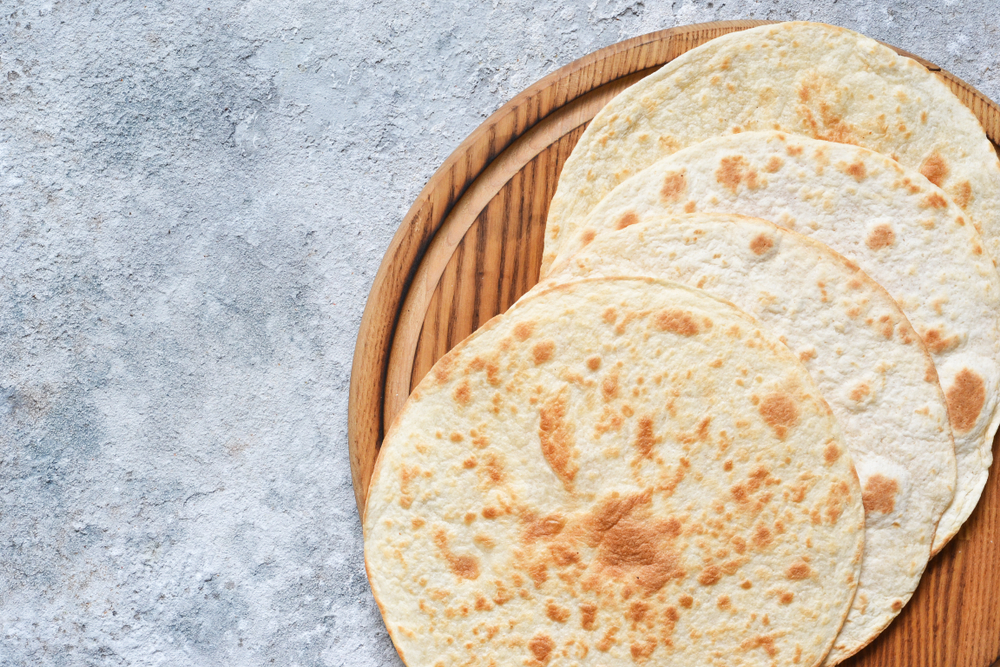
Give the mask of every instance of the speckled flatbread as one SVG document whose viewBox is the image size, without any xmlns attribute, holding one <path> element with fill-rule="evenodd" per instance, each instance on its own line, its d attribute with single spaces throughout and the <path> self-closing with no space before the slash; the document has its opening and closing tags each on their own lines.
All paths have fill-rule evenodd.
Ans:
<svg viewBox="0 0 1000 667">
<path fill-rule="evenodd" d="M 939 550 L 958 530 L 974 509 L 984 487 L 992 457 L 991 444 L 1000 418 L 997 403 L 1000 380 L 1000 278 L 982 246 L 981 237 L 947 195 L 921 175 L 867 149 L 775 132 L 752 132 L 709 140 L 671 155 L 619 186 L 601 202 L 566 248 L 567 255 L 582 246 L 599 230 L 623 227 L 665 213 L 697 211 L 727 212 L 760 217 L 821 241 L 854 262 L 892 295 L 931 351 L 948 403 L 955 443 L 958 475 L 955 498 L 939 523 L 933 551 Z"/>
<path fill-rule="evenodd" d="M 584 280 L 537 293 L 493 320 L 439 361 L 417 388 L 386 437 L 370 487 L 364 523 L 366 562 L 373 592 L 397 648 L 409 667 L 471 663 L 486 665 L 562 665 L 704 664 L 721 655 L 733 666 L 816 665 L 825 657 L 851 605 L 860 566 L 864 523 L 861 489 L 835 420 L 804 367 L 791 352 L 735 307 L 690 288 L 649 279 Z"/>
<path fill-rule="evenodd" d="M 954 496 L 955 456 L 946 402 L 930 355 L 892 297 L 851 262 L 819 242 L 760 219 L 733 215 L 707 213 L 647 216 L 645 222 L 598 235 L 584 250 L 556 267 L 540 288 L 584 276 L 649 276 L 669 279 L 707 290 L 751 314 L 792 349 L 805 364 L 838 421 L 861 480 L 866 514 L 865 550 L 855 602 L 825 664 L 836 664 L 864 647 L 892 621 L 913 594 L 929 558 L 935 527 Z"/>
<path fill-rule="evenodd" d="M 709 138 L 749 130 L 779 130 L 868 147 L 920 172 L 949 193 L 981 232 L 994 259 L 1000 258 L 1000 163 L 975 116 L 926 68 L 867 37 L 842 28 L 815 23 L 793 22 L 764 26 L 719 37 L 679 57 L 612 100 L 591 122 L 564 167 L 548 214 L 542 276 L 577 226 L 612 188 L 664 156 Z"/>
</svg>

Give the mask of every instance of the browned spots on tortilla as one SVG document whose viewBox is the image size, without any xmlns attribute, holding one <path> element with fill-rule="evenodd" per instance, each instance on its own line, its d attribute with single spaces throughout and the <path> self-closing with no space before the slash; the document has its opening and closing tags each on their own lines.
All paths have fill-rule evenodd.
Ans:
<svg viewBox="0 0 1000 667">
<path fill-rule="evenodd" d="M 925 382 L 932 383 L 938 382 L 939 380 L 935 365 L 929 361 L 925 368 L 925 376 L 924 378 Z"/>
<path fill-rule="evenodd" d="M 587 245 L 593 241 L 596 236 L 596 231 L 592 229 L 588 228 L 582 232 L 580 237 L 582 245 Z"/>
<path fill-rule="evenodd" d="M 478 579 L 480 573 L 478 559 L 471 555 L 456 555 L 449 549 L 447 533 L 442 529 L 437 529 L 434 535 L 434 541 L 448 565 L 450 571 L 457 577 L 472 580 Z"/>
<path fill-rule="evenodd" d="M 776 478 L 771 477 L 769 469 L 763 465 L 758 465 L 752 469 L 748 478 L 733 485 L 730 490 L 732 495 L 741 505 L 750 502 L 750 497 L 763 487 L 778 483 Z M 724 464 L 725 469 L 729 469 Z"/>
<path fill-rule="evenodd" d="M 949 172 L 949 167 L 947 161 L 938 151 L 934 151 L 932 154 L 923 160 L 919 168 L 920 173 L 935 185 L 940 187 L 947 177 Z"/>
<path fill-rule="evenodd" d="M 854 143 L 852 127 L 839 116 L 829 101 L 837 94 L 830 91 L 834 87 L 824 78 L 814 74 L 802 83 L 798 90 L 800 103 L 796 109 L 803 122 L 810 130 L 802 133 L 818 139 L 843 143 Z M 817 111 L 819 117 L 817 121 L 816 115 Z"/>
<path fill-rule="evenodd" d="M 580 604 L 581 622 L 581 626 L 584 630 L 591 631 L 596 627 L 597 606 L 589 603 Z"/>
<path fill-rule="evenodd" d="M 618 396 L 619 388 L 619 373 L 617 370 L 613 370 L 607 374 L 602 381 L 601 388 L 602 395 L 605 401 L 610 401 Z"/>
<path fill-rule="evenodd" d="M 790 565 L 786 571 L 786 578 L 793 580 L 800 580 L 808 578 L 811 574 L 811 569 L 808 564 L 802 561 L 796 561 Z"/>
<path fill-rule="evenodd" d="M 402 508 L 407 509 L 411 507 L 414 500 L 413 492 L 410 488 L 410 484 L 419 474 L 419 468 L 407 466 L 403 466 L 400 472 L 400 492 L 399 503 Z"/>
<path fill-rule="evenodd" d="M 873 250 L 877 250 L 892 246 L 895 242 L 895 232 L 889 224 L 880 224 L 873 228 L 866 239 L 866 245 Z"/>
<path fill-rule="evenodd" d="M 411 521 L 412 528 L 416 530 L 424 526 L 426 522 L 423 518 L 419 517 L 414 517 Z"/>
<path fill-rule="evenodd" d="M 471 388 L 468 380 L 466 379 L 461 382 L 454 390 L 453 395 L 455 402 L 462 406 L 467 406 L 471 399 Z"/>
<path fill-rule="evenodd" d="M 473 539 L 474 543 L 484 549 L 489 550 L 493 549 L 496 545 L 494 540 L 488 534 L 480 533 L 475 535 Z M 497 603 L 502 605 L 502 602 Z"/>
<path fill-rule="evenodd" d="M 685 336 L 691 336 L 700 333 L 700 327 L 693 317 L 692 313 L 677 309 L 666 309 L 656 314 L 653 319 L 655 326 L 661 330 Z"/>
<path fill-rule="evenodd" d="M 690 609 L 693 605 L 693 597 L 687 594 L 683 594 L 679 596 L 678 601 L 681 607 Z"/>
<path fill-rule="evenodd" d="M 480 593 L 477 592 L 474 607 L 478 611 L 489 611 L 493 609 L 493 604 L 488 600 Z"/>
<path fill-rule="evenodd" d="M 603 637 L 596 645 L 599 651 L 605 652 L 609 651 L 612 646 L 617 643 L 615 636 L 619 629 L 617 626 L 613 626 L 608 629 Z"/>
<path fill-rule="evenodd" d="M 849 395 L 852 400 L 857 402 L 862 400 L 871 394 L 871 389 L 867 382 L 862 382 L 853 388 Z"/>
<path fill-rule="evenodd" d="M 666 174 L 660 192 L 661 199 L 666 203 L 672 203 L 680 200 L 687 187 L 685 172 L 681 172 L 671 172 Z"/>
<path fill-rule="evenodd" d="M 487 506 L 482 510 L 482 514 L 484 518 L 489 519 L 494 519 L 498 517 L 502 513 L 499 509 L 492 506 Z"/>
<path fill-rule="evenodd" d="M 631 603 L 625 614 L 625 618 L 636 624 L 643 621 L 649 611 L 650 607 L 648 603 L 638 600 Z"/>
<path fill-rule="evenodd" d="M 689 200 L 689 201 L 685 203 L 683 209 L 685 213 L 691 213 L 695 212 L 696 208 L 696 204 L 693 200 Z"/>
<path fill-rule="evenodd" d="M 965 367 L 956 375 L 954 384 L 947 390 L 946 395 L 951 423 L 956 432 L 963 433 L 972 429 L 976 423 L 985 403 L 985 384 L 983 378 L 975 372 Z"/>
<path fill-rule="evenodd" d="M 602 320 L 607 324 L 614 324 L 617 319 L 617 313 L 614 307 L 608 307 L 602 315 Z"/>
<path fill-rule="evenodd" d="M 867 176 L 867 171 L 864 163 L 860 158 L 858 160 L 852 163 L 842 163 L 841 167 L 844 173 L 854 178 L 858 182 L 863 181 Z"/>
<path fill-rule="evenodd" d="M 779 595 L 779 602 L 784 605 L 789 605 L 794 599 L 794 593 L 789 591 L 782 591 Z"/>
<path fill-rule="evenodd" d="M 949 351 L 954 348 L 959 344 L 959 337 L 956 335 L 946 337 L 943 332 L 936 328 L 928 330 L 924 335 L 923 339 L 929 350 L 935 354 L 939 354 Z"/>
<path fill-rule="evenodd" d="M 899 489 L 898 480 L 876 473 L 867 480 L 863 489 L 862 498 L 866 513 L 877 513 L 888 514 L 894 511 L 895 499 Z"/>
<path fill-rule="evenodd" d="M 779 439 L 784 439 L 789 429 L 798 423 L 799 414 L 797 405 L 791 397 L 784 393 L 776 392 L 765 396 L 758 406 L 758 410 L 768 424 L 775 432 Z"/>
<path fill-rule="evenodd" d="M 891 608 L 893 612 L 898 612 L 902 609 L 903 603 L 901 599 L 895 599 L 891 604 Z"/>
<path fill-rule="evenodd" d="M 463 461 L 463 467 L 467 469 L 474 468 L 477 464 L 477 460 L 475 456 L 471 456 Z"/>
<path fill-rule="evenodd" d="M 773 540 L 773 535 L 770 529 L 762 524 L 758 524 L 755 529 L 752 538 L 753 544 L 758 548 L 762 548 L 768 546 Z"/>
<path fill-rule="evenodd" d="M 946 199 L 936 192 L 933 192 L 921 200 L 920 206 L 923 208 L 942 209 L 947 208 L 948 203 Z"/>
<path fill-rule="evenodd" d="M 799 359 L 803 362 L 809 361 L 817 356 L 817 352 L 814 348 L 810 348 L 799 353 Z"/>
<path fill-rule="evenodd" d="M 550 553 L 556 565 L 560 567 L 566 567 L 580 561 L 581 555 L 579 551 L 570 545 L 562 543 L 557 543 L 550 546 Z"/>
<path fill-rule="evenodd" d="M 827 518 L 831 524 L 836 522 L 839 518 L 848 499 L 850 494 L 850 488 L 845 481 L 840 481 L 832 484 L 828 495 L 825 501 L 825 513 Z"/>
<path fill-rule="evenodd" d="M 615 229 L 618 230 L 624 229 L 639 222 L 639 217 L 635 212 L 629 211 L 622 215 L 622 216 L 615 225 Z"/>
<path fill-rule="evenodd" d="M 524 513 L 520 518 L 525 527 L 522 533 L 522 540 L 526 543 L 531 543 L 541 539 L 550 539 L 560 534 L 563 530 L 566 524 L 566 520 L 562 515 L 555 513 L 540 518 L 532 513 Z"/>
<path fill-rule="evenodd" d="M 972 200 L 972 190 L 970 182 L 966 180 L 957 184 L 950 193 L 954 201 L 960 208 L 965 209 Z"/>
<path fill-rule="evenodd" d="M 601 357 L 598 355 L 593 355 L 586 360 L 586 364 L 588 368 L 592 371 L 596 371 L 600 368 L 601 364 Z"/>
<path fill-rule="evenodd" d="M 777 654 L 779 650 L 775 647 L 774 636 L 770 635 L 758 635 L 747 639 L 742 642 L 740 646 L 744 651 L 748 651 L 760 648 L 764 649 L 768 656 L 774 658 Z"/>
<path fill-rule="evenodd" d="M 797 146 L 789 145 L 785 148 L 788 155 L 793 157 L 803 154 L 804 146 Z"/>
<path fill-rule="evenodd" d="M 451 367 L 454 361 L 455 355 L 450 353 L 440 358 L 435 364 L 432 370 L 435 379 L 440 383 L 445 383 L 450 375 Z"/>
<path fill-rule="evenodd" d="M 534 364 L 539 365 L 551 359 L 553 355 L 555 347 L 555 342 L 551 340 L 547 340 L 536 343 L 532 348 L 532 355 Z"/>
<path fill-rule="evenodd" d="M 575 445 L 572 424 L 566 421 L 567 408 L 565 399 L 561 394 L 547 401 L 540 410 L 539 436 L 543 455 L 553 471 L 559 478 L 567 489 L 571 489 L 578 467 L 575 461 Z"/>
<path fill-rule="evenodd" d="M 450 434 L 449 439 L 452 442 L 461 442 L 464 440 L 464 436 L 460 433 L 455 431 Z"/>
<path fill-rule="evenodd" d="M 643 416 L 639 419 L 635 445 L 643 458 L 651 459 L 654 446 L 660 441 L 655 436 L 653 432 L 653 419 L 649 416 Z"/>
<path fill-rule="evenodd" d="M 722 157 L 715 173 L 716 181 L 735 194 L 740 184 L 745 183 L 748 189 L 755 189 L 760 186 L 757 172 L 742 155 Z"/>
<path fill-rule="evenodd" d="M 750 244 L 750 248 L 753 253 L 758 256 L 762 255 L 772 248 L 774 244 L 773 239 L 768 236 L 768 235 L 761 233 L 752 240 Z"/>
<path fill-rule="evenodd" d="M 515 337 L 518 341 L 523 342 L 531 336 L 535 327 L 535 322 L 524 322 L 522 321 L 515 325 L 513 332 Z"/>
<path fill-rule="evenodd" d="M 710 565 L 705 567 L 699 575 L 697 580 L 702 585 L 707 586 L 716 584 L 722 578 L 722 571 L 717 565 Z"/>
<path fill-rule="evenodd" d="M 528 573 L 536 588 L 540 588 L 548 579 L 547 563 L 540 561 L 530 565 L 528 568 Z"/>
<path fill-rule="evenodd" d="M 837 461 L 842 453 L 840 448 L 836 443 L 831 441 L 828 444 L 824 450 L 824 459 L 828 465 L 830 465 Z"/>
<path fill-rule="evenodd" d="M 546 607 L 546 614 L 548 618 L 559 623 L 564 623 L 570 618 L 570 610 L 564 607 L 558 605 L 552 600 L 548 600 Z"/>
<path fill-rule="evenodd" d="M 728 595 L 722 594 L 717 599 L 717 606 L 721 609 L 725 610 L 731 608 L 731 600 Z"/>
<path fill-rule="evenodd" d="M 630 647 L 630 651 L 633 661 L 638 662 L 647 660 L 655 650 L 657 646 L 657 640 L 654 638 L 647 638 L 646 641 L 640 642 L 633 642 Z"/>
<path fill-rule="evenodd" d="M 555 648 L 555 643 L 549 635 L 541 631 L 533 637 L 528 643 L 528 647 L 532 655 L 537 660 L 543 664 L 548 664 L 552 653 Z"/>
<path fill-rule="evenodd" d="M 768 160 L 763 170 L 768 173 L 775 173 L 780 170 L 784 163 L 784 159 L 777 155 L 772 155 Z"/>
<path fill-rule="evenodd" d="M 501 484 L 505 479 L 505 471 L 501 461 L 496 453 L 491 451 L 486 454 L 484 466 L 482 468 L 481 474 L 486 482 L 490 485 L 495 486 Z"/>
<path fill-rule="evenodd" d="M 604 568 L 603 576 L 638 584 L 648 595 L 658 591 L 671 579 L 684 577 L 684 571 L 679 564 L 679 556 L 670 548 L 672 541 L 681 533 L 681 524 L 677 519 L 655 520 L 650 516 L 648 507 L 652 497 L 651 489 L 643 493 L 626 496 L 614 493 L 597 504 L 585 522 L 587 544 L 596 550 L 595 562 Z"/>
</svg>

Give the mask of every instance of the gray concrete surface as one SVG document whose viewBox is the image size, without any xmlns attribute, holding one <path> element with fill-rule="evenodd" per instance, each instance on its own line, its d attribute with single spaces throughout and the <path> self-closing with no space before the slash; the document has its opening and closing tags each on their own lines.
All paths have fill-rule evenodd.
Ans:
<svg viewBox="0 0 1000 667">
<path fill-rule="evenodd" d="M 998 2 L 766 1 L 505 0 L 413 3 L 234 0 L 119 2 L 0 1 L 0 665 L 399 665 L 368 588 L 346 450 L 346 412 L 351 356 L 367 292 L 392 233 L 428 177 L 469 132 L 518 91 L 563 64 L 614 41 L 674 25 L 728 18 L 814 19 L 849 26 L 935 61 L 1000 99 Z"/>
</svg>

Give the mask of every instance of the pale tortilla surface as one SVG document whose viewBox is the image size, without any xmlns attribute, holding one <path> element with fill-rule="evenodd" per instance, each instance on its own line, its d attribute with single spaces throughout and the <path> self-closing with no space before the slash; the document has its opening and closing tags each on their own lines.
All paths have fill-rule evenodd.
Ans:
<svg viewBox="0 0 1000 667">
<path fill-rule="evenodd" d="M 542 276 L 564 243 L 599 201 L 621 182 L 666 155 L 712 137 L 750 130 L 781 130 L 821 139 L 859 145 L 880 152 L 921 173 L 948 192 L 982 233 L 994 260 L 1000 258 L 1000 161 L 974 115 L 926 68 L 869 38 L 846 29 L 816 23 L 787 22 L 724 35 L 686 53 L 617 96 L 591 122 L 564 167 L 548 214 Z"/>
<path fill-rule="evenodd" d="M 569 261 L 554 268 L 547 283 L 565 282 L 579 276 L 648 276 L 669 279 L 706 290 L 748 312 L 802 359 L 837 419 L 861 480 L 866 517 L 865 549 L 855 602 L 825 664 L 836 664 L 864 647 L 890 623 L 912 596 L 929 558 L 936 524 L 954 497 L 955 455 L 947 408 L 931 356 L 892 297 L 854 264 L 817 241 L 759 219 L 727 214 L 662 214 L 618 231 L 603 232 Z"/>
<path fill-rule="evenodd" d="M 932 353 L 948 404 L 955 445 L 958 475 L 955 498 L 939 522 L 932 551 L 936 553 L 959 529 L 978 503 L 992 460 L 992 442 L 1000 415 L 997 409 L 1000 349 L 1000 280 L 976 230 L 946 194 L 918 173 L 867 149 L 775 132 L 752 132 L 713 139 L 670 155 L 620 186 L 601 202 L 566 249 L 568 256 L 600 230 L 618 228 L 664 214 L 697 211 L 727 212 L 763 218 L 826 244 L 853 262 L 891 294 Z"/>
<path fill-rule="evenodd" d="M 572 282 L 524 299 L 443 357 L 416 389 L 385 439 L 371 484 L 364 523 L 366 563 L 372 588 L 397 649 L 409 667 L 462 664 L 495 665 L 816 665 L 825 657 L 851 605 L 860 567 L 864 529 L 862 490 L 830 409 L 797 357 L 739 310 L 698 290 L 653 280 L 612 279 Z"/>
</svg>

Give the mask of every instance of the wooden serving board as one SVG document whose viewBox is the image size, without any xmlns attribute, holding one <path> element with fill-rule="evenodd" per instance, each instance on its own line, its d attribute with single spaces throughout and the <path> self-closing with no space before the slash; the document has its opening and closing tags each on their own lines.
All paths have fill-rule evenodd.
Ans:
<svg viewBox="0 0 1000 667">
<path fill-rule="evenodd" d="M 359 512 L 363 514 L 367 489 L 383 435 L 415 385 L 441 356 L 495 315 L 503 312 L 538 280 L 545 218 L 561 168 L 590 120 L 617 93 L 688 50 L 717 36 L 767 23 L 763 21 L 727 21 L 679 27 L 634 38 L 597 51 L 554 72 L 515 97 L 477 128 L 440 167 L 417 198 L 390 244 L 371 289 L 356 344 L 350 388 L 349 443 L 353 482 Z M 986 667 L 1000 663 L 1000 484 L 992 474 L 978 508 L 956 538 L 930 563 L 915 596 L 887 631 L 846 664 L 855 667 Z M 979 119 L 995 147 L 1000 143 L 1000 107 L 957 77 L 909 53 L 894 49 L 917 60 L 941 77 Z"/>
</svg>

